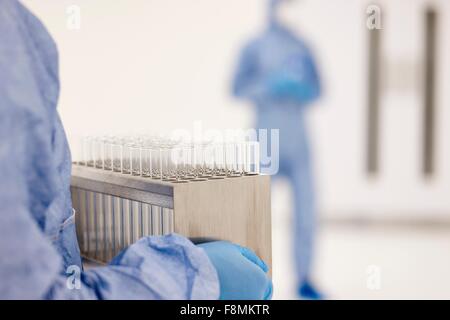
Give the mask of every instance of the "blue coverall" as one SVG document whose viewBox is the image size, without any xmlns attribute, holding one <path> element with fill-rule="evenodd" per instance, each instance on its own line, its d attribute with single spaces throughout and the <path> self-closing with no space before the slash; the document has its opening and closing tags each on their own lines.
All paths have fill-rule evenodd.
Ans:
<svg viewBox="0 0 450 320">
<path fill-rule="evenodd" d="M 257 129 L 279 129 L 279 174 L 288 178 L 291 183 L 295 202 L 294 213 L 294 221 L 295 257 L 297 273 L 300 286 L 309 280 L 313 251 L 313 244 L 315 229 L 315 205 L 309 141 L 306 128 L 305 115 L 308 104 L 319 96 L 321 91 L 317 69 L 311 53 L 307 46 L 289 30 L 279 22 L 274 13 L 277 1 L 271 1 L 270 19 L 267 29 L 259 36 L 249 42 L 244 48 L 240 57 L 233 84 L 233 94 L 238 97 L 248 99 L 256 105 Z"/>
</svg>

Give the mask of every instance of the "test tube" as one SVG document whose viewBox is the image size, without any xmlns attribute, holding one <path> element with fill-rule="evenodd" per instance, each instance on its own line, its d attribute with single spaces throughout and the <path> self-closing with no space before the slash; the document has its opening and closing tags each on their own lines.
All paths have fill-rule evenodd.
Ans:
<svg viewBox="0 0 450 320">
<path fill-rule="evenodd" d="M 132 147 L 127 143 L 126 142 L 123 146 L 122 155 L 122 173 L 127 174 L 131 174 L 131 170 L 132 152 Z"/>
<path fill-rule="evenodd" d="M 92 152 L 92 145 L 93 137 L 89 136 L 85 136 L 83 140 L 83 148 L 84 162 L 86 166 L 94 167 L 94 160 Z"/>
<path fill-rule="evenodd" d="M 224 145 L 221 143 L 215 143 L 210 147 L 213 149 L 212 160 L 212 167 L 213 165 L 212 171 L 212 175 L 213 173 L 212 179 L 221 179 L 225 177 L 226 175 L 225 154 Z"/>
<path fill-rule="evenodd" d="M 134 145 L 130 147 L 130 170 L 132 174 L 133 175 L 140 176 L 142 172 L 142 160 L 141 147 Z"/>
<path fill-rule="evenodd" d="M 206 179 L 211 177 L 211 173 L 208 166 L 210 161 L 210 155 L 209 151 L 208 144 L 207 142 L 202 142 L 200 143 L 199 143 L 197 148 L 197 152 L 199 155 L 198 161 L 199 177 L 203 179 Z"/>
<path fill-rule="evenodd" d="M 123 149 L 123 146 L 120 144 L 116 142 L 111 144 L 112 161 L 112 165 L 113 171 L 118 172 L 122 172 Z"/>
<path fill-rule="evenodd" d="M 234 147 L 235 149 L 235 166 L 234 170 L 236 175 L 239 176 L 243 175 L 245 172 L 245 143 L 243 142 L 236 142 Z"/>
<path fill-rule="evenodd" d="M 167 181 L 175 181 L 176 179 L 175 173 L 174 170 L 174 165 L 172 161 L 172 150 L 168 146 L 164 146 L 160 148 L 160 161 L 161 179 Z"/>
<path fill-rule="evenodd" d="M 246 175 L 256 175 L 260 173 L 260 153 L 259 142 L 255 141 L 249 141 L 245 143 L 245 158 L 244 171 Z"/>
<path fill-rule="evenodd" d="M 260 170 L 259 159 L 259 143 L 255 141 L 245 141 L 237 140 L 220 143 L 200 142 L 185 144 L 162 137 L 150 136 L 136 136 L 113 137 L 109 136 L 97 137 L 88 136 L 83 139 L 82 147 L 83 153 L 81 164 L 122 173 L 174 182 L 201 181 L 209 179 L 219 179 L 227 177 L 238 177 L 244 175 L 250 175 L 259 174 Z"/>
<path fill-rule="evenodd" d="M 151 177 L 155 179 L 161 179 L 162 166 L 161 161 L 161 150 L 158 148 L 152 148 L 151 151 Z"/>
<path fill-rule="evenodd" d="M 183 167 L 182 174 L 182 179 L 186 181 L 190 180 L 195 179 L 195 172 L 194 153 L 194 149 L 192 144 L 185 144 L 181 146 L 182 152 L 183 165 L 181 166 Z"/>
<path fill-rule="evenodd" d="M 214 174 L 214 154 L 215 150 L 214 149 L 214 145 L 210 142 L 208 142 L 204 144 L 203 148 L 204 156 L 203 155 L 204 161 L 204 176 L 210 178 L 212 178 Z"/>
<path fill-rule="evenodd" d="M 183 173 L 184 165 L 182 150 L 182 149 L 177 146 L 177 147 L 172 148 L 170 151 L 170 156 L 173 167 L 173 171 L 174 177 L 177 180 L 181 180 L 181 177 Z"/>
<path fill-rule="evenodd" d="M 95 168 L 98 168 L 103 169 L 104 167 L 103 163 L 105 150 L 105 147 L 103 139 L 99 137 L 96 137 L 91 139 L 92 143 L 91 141 L 93 160 L 94 158 L 94 164 Z"/>
<path fill-rule="evenodd" d="M 106 170 L 113 170 L 113 143 L 110 141 L 112 140 L 105 140 L 104 143 L 103 163 L 103 168 Z"/>
<path fill-rule="evenodd" d="M 152 149 L 151 149 L 147 147 L 142 147 L 140 148 L 141 160 L 141 176 L 146 177 L 151 177 L 152 173 Z"/>
<path fill-rule="evenodd" d="M 234 143 L 229 142 L 225 144 L 225 155 L 226 175 L 229 177 L 235 177 L 239 176 L 237 168 L 237 164 L 236 161 L 237 157 L 237 153 L 236 144 Z"/>
<path fill-rule="evenodd" d="M 192 181 L 203 181 L 207 180 L 205 176 L 204 175 L 204 160 L 203 145 L 200 143 L 194 143 L 192 146 L 191 150 L 192 172 L 193 177 Z"/>
</svg>

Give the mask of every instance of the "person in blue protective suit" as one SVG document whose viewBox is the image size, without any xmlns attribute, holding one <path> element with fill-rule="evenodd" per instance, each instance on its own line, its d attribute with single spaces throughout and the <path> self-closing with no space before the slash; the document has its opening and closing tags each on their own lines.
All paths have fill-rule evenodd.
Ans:
<svg viewBox="0 0 450 320">
<path fill-rule="evenodd" d="M 302 297 L 316 299 L 322 297 L 312 285 L 310 279 L 315 222 L 315 212 L 310 150 L 307 134 L 305 119 L 308 104 L 317 98 L 321 91 L 318 73 L 311 53 L 305 43 L 293 34 L 289 29 L 282 25 L 276 15 L 276 9 L 281 1 L 270 0 L 269 21 L 267 29 L 259 36 L 249 42 L 244 48 L 241 54 L 233 84 L 233 92 L 235 96 L 248 99 L 256 105 L 257 123 L 257 128 L 274 129 L 279 129 L 279 175 L 285 176 L 291 181 L 295 202 L 294 229 L 295 239 L 295 258 L 299 282 L 299 293 Z"/>
<path fill-rule="evenodd" d="M 184 237 L 175 234 L 161 237 L 144 237 L 124 250 L 106 266 L 83 271 L 74 226 L 74 218 L 69 191 L 71 159 L 63 128 L 56 109 L 59 92 L 58 67 L 58 56 L 55 44 L 41 23 L 24 7 L 16 0 L 0 0 L 0 275 L 0 299 L 214 299 L 218 298 L 227 299 L 241 298 L 254 299 L 267 299 L 271 297 L 272 285 L 266 273 L 268 268 L 253 252 L 232 243 L 221 241 L 207 243 L 197 246 Z"/>
</svg>

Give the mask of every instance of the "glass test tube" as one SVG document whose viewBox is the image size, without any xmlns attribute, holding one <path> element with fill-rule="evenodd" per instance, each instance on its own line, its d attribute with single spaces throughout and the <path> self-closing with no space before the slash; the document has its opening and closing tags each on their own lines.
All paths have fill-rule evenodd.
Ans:
<svg viewBox="0 0 450 320">
<path fill-rule="evenodd" d="M 113 171 L 118 172 L 122 172 L 122 168 L 123 150 L 123 146 L 117 143 L 112 143 L 111 146 L 112 159 Z"/>
<path fill-rule="evenodd" d="M 203 151 L 204 155 L 203 154 L 204 164 L 204 176 L 210 178 L 214 175 L 214 154 L 215 150 L 214 149 L 214 145 L 211 143 L 205 143 L 203 147 Z"/>
<path fill-rule="evenodd" d="M 166 147 L 160 149 L 161 159 L 161 175 L 163 180 L 170 181 L 175 181 L 176 179 L 175 165 L 172 156 L 172 150 L 171 148 L 166 146 Z"/>
<path fill-rule="evenodd" d="M 234 143 L 226 143 L 225 146 L 225 157 L 226 175 L 229 177 L 236 177 L 237 175 L 236 156 L 237 158 L 236 152 L 236 148 Z"/>
<path fill-rule="evenodd" d="M 105 141 L 104 140 L 104 144 L 103 163 L 103 169 L 108 170 L 113 170 L 113 143 L 109 140 Z"/>
<path fill-rule="evenodd" d="M 92 139 L 91 142 L 92 153 L 94 162 L 94 166 L 97 168 L 102 169 L 104 168 L 103 163 L 104 156 L 105 152 L 104 143 L 102 138 L 97 137 Z"/>
<path fill-rule="evenodd" d="M 141 176 L 146 177 L 151 177 L 152 175 L 152 151 L 150 148 L 142 147 L 140 148 L 141 160 Z"/>
<path fill-rule="evenodd" d="M 94 167 L 94 158 L 92 152 L 92 147 L 93 137 L 87 136 L 83 138 L 83 152 L 85 165 L 88 166 Z"/>
<path fill-rule="evenodd" d="M 188 173 L 188 170 L 187 155 L 185 151 L 185 148 L 181 146 L 178 146 L 173 148 L 170 152 L 173 166 L 173 172 L 176 182 L 186 182 L 186 177 Z"/>
<path fill-rule="evenodd" d="M 130 145 L 126 144 L 124 146 L 123 144 L 122 157 L 122 173 L 127 174 L 131 174 L 131 166 L 132 152 L 132 148 Z"/>
<path fill-rule="evenodd" d="M 132 175 L 140 176 L 142 171 L 142 159 L 141 148 L 138 146 L 130 146 L 130 168 Z"/>
<path fill-rule="evenodd" d="M 245 165 L 245 174 L 250 175 L 256 175 L 260 173 L 260 153 L 259 142 L 255 141 L 250 141 L 246 143 L 245 152 L 246 156 Z"/>
<path fill-rule="evenodd" d="M 160 159 L 161 157 L 161 151 L 160 149 L 152 148 L 150 152 L 151 152 L 151 177 L 154 179 L 161 179 L 162 166 L 161 163 Z"/>
</svg>

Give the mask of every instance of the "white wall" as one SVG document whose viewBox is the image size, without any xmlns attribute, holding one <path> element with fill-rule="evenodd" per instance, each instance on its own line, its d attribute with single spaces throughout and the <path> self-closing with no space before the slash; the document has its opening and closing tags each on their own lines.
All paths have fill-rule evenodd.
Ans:
<svg viewBox="0 0 450 320">
<path fill-rule="evenodd" d="M 31 0 L 23 2 L 32 8 L 45 23 L 55 38 L 60 51 L 62 92 L 59 109 L 68 132 L 103 132 L 116 129 L 126 130 L 135 129 L 167 130 L 185 126 L 191 128 L 193 120 L 201 120 L 212 127 L 241 126 L 248 122 L 250 110 L 230 99 L 228 80 L 232 72 L 231 67 L 240 43 L 262 23 L 260 0 L 246 1 L 227 1 L 226 5 L 220 5 L 219 1 L 196 0 L 186 1 L 163 0 L 158 1 L 126 0 L 111 1 L 103 0 L 85 0 L 59 1 Z M 81 30 L 75 31 L 66 29 L 66 6 L 75 4 L 81 7 Z"/>
<path fill-rule="evenodd" d="M 316 171 L 318 179 L 318 195 L 322 213 L 332 216 L 341 216 L 398 219 L 450 218 L 450 125 L 449 96 L 450 90 L 450 42 L 450 2 L 418 0 L 414 1 L 390 0 L 378 1 L 382 11 L 382 59 L 392 67 L 383 70 L 400 79 L 406 89 L 402 91 L 388 82 L 381 101 L 380 174 L 376 177 L 367 177 L 365 170 L 367 72 L 367 51 L 366 6 L 374 2 L 358 0 L 344 1 L 298 1 L 289 14 L 288 20 L 306 35 L 314 44 L 321 63 L 325 84 L 326 95 L 311 114 L 313 138 L 316 155 Z M 436 175 L 428 180 L 422 175 L 422 97 L 423 40 L 424 36 L 423 13 L 426 5 L 434 5 L 439 13 L 439 42 L 437 80 L 436 123 Z M 411 76 L 400 74 L 399 64 L 406 64 L 411 70 Z"/>
<path fill-rule="evenodd" d="M 247 38 L 262 29 L 266 0 L 115 0 L 74 0 L 70 1 L 24 0 L 26 4 L 43 20 L 56 40 L 60 53 L 62 90 L 59 109 L 70 138 L 76 134 L 134 130 L 166 131 L 177 128 L 191 128 L 194 120 L 202 120 L 204 126 L 212 128 L 247 127 L 252 124 L 252 109 L 229 95 L 230 80 L 238 50 Z M 441 9 L 441 42 L 438 105 L 438 175 L 431 181 L 424 181 L 420 173 L 420 120 L 421 96 L 414 91 L 403 94 L 389 92 L 382 100 L 382 144 L 381 175 L 376 179 L 368 180 L 364 171 L 366 92 L 366 43 L 365 10 L 368 2 L 361 0 L 304 0 L 294 2 L 284 8 L 283 15 L 288 23 L 308 40 L 315 50 L 323 77 L 326 95 L 311 109 L 311 128 L 315 153 L 319 205 L 323 214 L 339 216 L 343 215 L 380 216 L 404 215 L 422 217 L 450 213 L 450 146 L 446 137 L 450 137 L 449 84 L 449 56 L 450 4 L 444 0 L 435 2 Z M 400 61 L 405 55 L 420 69 L 421 27 L 419 13 L 424 1 L 383 1 L 383 26 L 386 32 L 385 55 L 390 62 Z M 81 7 L 81 30 L 75 31 L 66 28 L 66 7 L 73 4 Z"/>
</svg>

